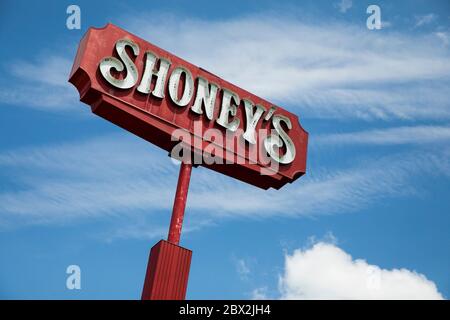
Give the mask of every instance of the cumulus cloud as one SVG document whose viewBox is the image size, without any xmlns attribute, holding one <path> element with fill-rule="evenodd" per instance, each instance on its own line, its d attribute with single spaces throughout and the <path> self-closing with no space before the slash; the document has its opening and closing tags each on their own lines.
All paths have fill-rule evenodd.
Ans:
<svg viewBox="0 0 450 320">
<path fill-rule="evenodd" d="M 430 281 L 422 274 L 405 269 L 396 269 L 388 270 L 369 263 L 361 259 L 355 259 L 336 245 L 320 242 L 309 249 L 303 250 L 296 250 L 290 255 L 286 254 L 284 271 L 279 280 L 279 287 L 282 299 L 443 299 L 434 282 Z M 259 290 L 255 294 L 262 294 Z"/>
</svg>

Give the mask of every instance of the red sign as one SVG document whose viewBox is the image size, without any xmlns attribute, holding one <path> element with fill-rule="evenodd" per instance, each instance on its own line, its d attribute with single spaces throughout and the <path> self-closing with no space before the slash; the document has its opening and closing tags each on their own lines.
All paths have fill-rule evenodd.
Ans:
<svg viewBox="0 0 450 320">
<path fill-rule="evenodd" d="M 69 80 L 79 91 L 81 101 L 89 104 L 94 113 L 170 152 L 171 156 L 193 164 L 203 166 L 265 189 L 272 187 L 278 189 L 288 182 L 293 181 L 305 173 L 308 133 L 300 126 L 297 116 L 220 78 L 213 74 L 178 57 L 112 24 L 102 28 L 90 28 L 80 43 Z"/>
</svg>

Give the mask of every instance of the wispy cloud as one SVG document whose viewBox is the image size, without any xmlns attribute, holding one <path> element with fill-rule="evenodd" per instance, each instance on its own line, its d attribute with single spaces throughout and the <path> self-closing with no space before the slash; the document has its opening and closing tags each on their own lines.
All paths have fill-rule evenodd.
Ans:
<svg viewBox="0 0 450 320">
<path fill-rule="evenodd" d="M 447 39 L 442 32 L 428 35 L 391 32 L 376 33 L 358 25 L 339 23 L 329 24 L 303 21 L 291 18 L 281 18 L 276 15 L 254 15 L 246 17 L 219 21 L 194 20 L 181 17 L 156 13 L 135 15 L 131 18 L 123 17 L 123 27 L 249 90 L 306 117 L 331 118 L 342 118 L 424 120 L 450 119 L 449 93 L 447 89 L 450 82 L 450 51 L 443 40 Z M 0 102 L 54 111 L 64 110 L 79 104 L 77 91 L 66 82 L 73 58 L 53 55 L 37 61 L 17 61 L 5 70 L 15 80 L 10 83 L 4 83 L 0 93 Z"/>
<path fill-rule="evenodd" d="M 154 218 L 154 213 L 149 212 L 145 215 L 136 215 L 132 217 L 128 217 L 126 221 L 120 220 L 120 225 L 116 224 L 107 227 L 99 233 L 99 239 L 107 242 L 111 242 L 116 240 L 127 239 L 145 240 L 150 239 L 164 239 L 168 234 L 168 226 L 171 210 L 165 210 L 165 212 L 158 217 Z M 207 227 L 213 227 L 217 224 L 211 220 L 205 219 L 199 219 L 199 217 L 190 217 L 184 221 L 182 230 L 183 236 L 192 232 L 198 231 Z M 151 217 L 147 217 L 150 213 Z"/>
<path fill-rule="evenodd" d="M 241 280 L 247 280 L 251 272 L 251 270 L 249 264 L 247 260 L 242 258 L 235 258 L 234 261 L 236 269 L 236 271 L 238 274 Z"/>
<path fill-rule="evenodd" d="M 3 226 L 20 226 L 32 224 L 62 224 L 77 221 L 96 220 L 102 217 L 127 217 L 118 231 L 111 231 L 110 238 L 134 238 L 151 237 L 161 232 L 161 225 L 165 224 L 172 205 L 178 169 L 163 152 L 157 150 L 146 143 L 125 135 L 114 135 L 89 141 L 48 147 L 14 150 L 0 154 L 0 163 L 5 181 L 12 181 L 16 187 L 0 193 L 0 220 Z M 377 199 L 414 193 L 414 187 L 410 186 L 412 174 L 417 171 L 448 175 L 449 169 L 449 151 L 437 155 L 418 153 L 394 156 L 364 162 L 363 164 L 330 172 L 320 172 L 310 171 L 309 175 L 299 181 L 280 190 L 263 191 L 206 169 L 198 168 L 194 170 L 188 201 L 191 222 L 185 228 L 192 231 L 226 219 L 248 218 L 257 219 L 273 216 L 289 217 L 318 215 L 338 213 L 361 209 Z M 143 214 L 150 219 L 143 222 L 155 229 L 143 228 L 142 218 Z"/>
<path fill-rule="evenodd" d="M 447 141 L 449 136 L 447 124 L 450 116 L 448 85 L 450 72 L 449 51 L 434 36 L 406 35 L 391 32 L 380 35 L 352 25 L 334 24 L 312 24 L 292 19 L 280 19 L 275 16 L 257 16 L 221 21 L 200 21 L 168 16 L 160 17 L 143 14 L 124 25 L 145 38 L 262 96 L 288 105 L 302 116 L 339 119 L 431 119 L 446 121 L 444 125 L 402 127 L 358 132 L 312 136 L 312 143 L 355 144 L 409 144 Z M 31 148 L 0 153 L 1 179 L 15 186 L 0 193 L 0 225 L 20 226 L 31 224 L 58 224 L 104 217 L 126 217 L 125 223 L 109 231 L 109 239 L 157 237 L 162 231 L 163 220 L 171 210 L 178 169 L 164 153 L 126 133 L 54 146 Z M 280 190 L 263 191 L 202 168 L 194 169 L 188 203 L 192 213 L 185 230 L 193 231 L 223 219 L 308 216 L 346 212 L 360 209 L 381 198 L 415 193 L 411 180 L 414 173 L 420 171 L 448 175 L 450 157 L 446 147 L 435 153 L 412 152 L 374 160 L 369 159 L 360 165 L 316 171 L 314 167 L 299 181 Z M 18 62 L 7 71 L 19 81 L 17 85 L 0 90 L 0 99 L 5 102 L 54 110 L 61 110 L 78 100 L 76 90 L 65 82 L 72 60 L 55 56 L 41 62 Z M 28 90 L 28 96 L 21 94 L 22 87 Z"/>
<path fill-rule="evenodd" d="M 341 13 L 346 13 L 352 6 L 352 0 L 341 0 L 341 1 L 336 4 L 336 5 Z"/>
<path fill-rule="evenodd" d="M 36 61 L 15 61 L 6 68 L 5 72 L 10 74 L 8 76 L 9 81 L 1 84 L 0 93 L 0 102 L 6 104 L 24 107 L 30 107 L 47 111 L 64 111 L 72 109 L 75 106 L 79 105 L 77 92 L 68 82 L 68 76 L 71 70 L 72 62 L 69 58 L 56 55 L 50 55 Z"/>
<path fill-rule="evenodd" d="M 445 46 L 448 46 L 450 42 L 450 37 L 449 32 L 441 31 L 437 31 L 439 32 L 435 32 L 436 37 L 440 39 Z"/>
<path fill-rule="evenodd" d="M 23 80 L 33 81 L 46 84 L 57 87 L 67 87 L 68 75 L 73 62 L 69 59 L 58 56 L 47 56 L 38 62 L 21 61 L 17 61 L 11 65 L 10 70 L 11 74 Z"/>
<path fill-rule="evenodd" d="M 358 144 L 379 145 L 420 144 L 426 144 L 443 142 L 450 146 L 450 125 L 444 126 L 425 126 L 412 126 L 398 127 L 383 129 L 378 129 L 355 132 L 328 134 L 324 134 L 318 135 L 313 138 L 315 143 L 320 144 L 326 144 L 339 145 L 348 144 L 353 145 Z"/>
<path fill-rule="evenodd" d="M 285 18 L 281 19 L 274 15 L 259 15 L 220 21 L 203 21 L 156 14 L 142 14 L 128 20 L 124 19 L 126 28 L 155 43 L 257 94 L 287 106 L 304 117 L 386 119 L 450 119 L 450 114 L 448 86 L 450 81 L 450 52 L 435 35 L 409 34 L 394 32 L 372 33 L 363 26 L 339 23 L 329 24 Z"/>
<path fill-rule="evenodd" d="M 420 27 L 431 23 L 436 20 L 437 16 L 435 14 L 431 13 L 429 14 L 423 15 L 419 15 L 415 16 L 415 25 L 416 27 Z"/>
<path fill-rule="evenodd" d="M 98 215 L 113 215 L 119 212 L 123 214 L 130 210 L 151 207 L 156 203 L 158 208 L 169 208 L 172 195 L 169 190 L 176 181 L 176 167 L 172 165 L 169 159 L 161 156 L 152 157 L 156 152 L 148 144 L 133 138 L 120 135 L 114 135 L 76 143 L 2 153 L 0 157 L 0 166 L 9 168 L 21 186 L 18 191 L 1 195 L 3 212 L 7 212 L 17 215 L 28 215 L 35 222 L 64 222 L 73 218 L 90 217 Z"/>
<path fill-rule="evenodd" d="M 267 287 L 261 287 L 254 289 L 251 294 L 251 299 L 258 300 L 265 300 L 269 299 L 268 295 L 268 291 Z"/>
</svg>

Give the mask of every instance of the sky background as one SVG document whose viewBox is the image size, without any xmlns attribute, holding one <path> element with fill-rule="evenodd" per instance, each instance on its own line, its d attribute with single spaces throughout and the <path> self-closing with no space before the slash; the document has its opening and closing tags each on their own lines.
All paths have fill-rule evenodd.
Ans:
<svg viewBox="0 0 450 320">
<path fill-rule="evenodd" d="M 320 298 L 446 298 L 450 296 L 450 45 L 450 2 L 444 1 L 107 1 L 0 1 L 0 71 L 0 299 L 140 299 L 150 248 L 167 233 L 179 167 L 167 157 L 167 153 L 92 114 L 89 107 L 80 102 L 77 90 L 67 82 L 79 40 L 90 26 L 102 27 L 109 21 L 298 115 L 302 125 L 310 134 L 307 175 L 279 190 L 264 191 L 203 168 L 193 169 L 181 245 L 193 251 L 187 299 Z M 373 3 L 381 8 L 382 30 L 368 30 L 366 8 Z M 81 290 L 66 289 L 66 267 L 77 264 L 81 269 Z M 81 30 L 68 30 L 66 8 L 73 3 L 81 8 Z"/>
</svg>

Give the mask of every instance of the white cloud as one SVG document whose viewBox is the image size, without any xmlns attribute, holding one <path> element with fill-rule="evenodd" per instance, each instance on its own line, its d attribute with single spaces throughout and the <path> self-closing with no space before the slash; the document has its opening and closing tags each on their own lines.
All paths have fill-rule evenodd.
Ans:
<svg viewBox="0 0 450 320">
<path fill-rule="evenodd" d="M 75 143 L 7 152 L 0 155 L 0 166 L 7 167 L 13 172 L 18 171 L 14 176 L 22 188 L 15 192 L 0 194 L 2 200 L 1 211 L 18 216 L 29 216 L 30 222 L 39 223 L 70 221 L 75 218 L 92 217 L 100 215 L 112 215 L 154 206 L 155 208 L 170 209 L 173 194 L 170 189 L 176 185 L 176 175 L 177 169 L 168 158 L 161 155 L 152 158 L 152 154 L 158 154 L 149 144 L 126 134 L 118 134 Z"/>
<path fill-rule="evenodd" d="M 382 19 L 381 24 L 382 29 L 388 28 L 392 27 L 393 23 L 389 21 L 383 20 Z"/>
<path fill-rule="evenodd" d="M 239 258 L 241 259 L 235 259 L 235 263 L 236 271 L 241 279 L 244 280 L 248 279 L 248 275 L 249 276 L 251 271 L 248 263 L 245 259 Z"/>
<path fill-rule="evenodd" d="M 267 287 L 260 287 L 262 288 L 257 288 L 252 291 L 251 295 L 251 299 L 256 300 L 265 300 L 269 299 L 268 297 L 267 290 L 268 292 Z"/>
<path fill-rule="evenodd" d="M 147 224 L 140 224 L 136 225 L 132 224 L 128 224 L 122 227 L 107 231 L 100 235 L 102 239 L 107 242 L 111 242 L 115 240 L 126 239 L 144 239 L 142 240 L 151 239 L 164 239 L 167 235 L 167 226 L 163 226 L 154 223 L 152 224 L 145 223 Z M 183 230 L 183 235 L 187 231 Z"/>
<path fill-rule="evenodd" d="M 338 7 L 340 12 L 343 13 L 347 12 L 352 6 L 352 0 L 341 0 L 338 4 L 337 2 L 337 7 Z"/>
<path fill-rule="evenodd" d="M 333 118 L 400 119 L 450 119 L 448 80 L 450 72 L 449 52 L 435 38 L 388 33 L 381 36 L 358 27 L 340 24 L 312 24 L 296 20 L 260 15 L 222 21 L 200 21 L 174 17 L 142 14 L 131 19 L 125 27 L 151 41 L 264 97 L 289 104 L 302 116 Z M 164 152 L 157 152 L 146 143 L 125 133 L 84 142 L 3 152 L 0 156 L 0 167 L 6 168 L 3 174 L 19 187 L 0 193 L 0 223 L 17 225 L 41 223 L 51 224 L 104 216 L 136 215 L 136 212 L 152 212 L 156 219 L 142 222 L 134 216 L 119 231 L 111 233 L 111 238 L 150 237 L 158 232 L 158 212 L 171 210 L 178 168 L 171 163 Z M 208 225 L 215 218 L 286 216 L 329 214 L 357 210 L 380 198 L 401 195 L 415 191 L 410 184 L 411 174 L 418 171 L 445 172 L 450 157 L 441 153 L 437 155 L 414 153 L 400 157 L 393 156 L 338 170 L 317 172 L 309 167 L 307 176 L 279 191 L 263 191 L 202 168 L 195 169 L 187 205 L 194 214 L 191 225 L 187 224 L 185 231 Z M 54 56 L 38 63 L 19 61 L 9 69 L 10 74 L 21 81 L 20 86 L 0 90 L 0 99 L 7 102 L 55 110 L 77 104 L 78 93 L 67 81 L 71 59 Z M 316 137 L 323 140 L 331 139 L 343 143 L 411 143 L 408 134 L 422 132 L 422 143 L 447 139 L 447 128 L 436 125 L 432 134 L 427 127 L 402 128 Z M 150 232 L 141 226 L 150 224 L 156 227 Z M 29 95 L 22 95 L 23 88 Z M 370 137 L 374 132 L 377 138 Z"/>
<path fill-rule="evenodd" d="M 140 240 L 155 239 L 161 239 L 167 237 L 168 233 L 167 217 L 169 216 L 170 211 L 168 208 L 163 216 L 167 219 L 155 219 L 154 217 L 149 219 L 148 216 L 154 216 L 154 213 L 147 212 L 145 217 L 140 215 L 132 217 L 128 216 L 127 221 L 122 222 L 120 226 L 115 225 L 105 228 L 100 234 L 99 239 L 103 241 L 110 242 L 123 239 L 136 239 Z M 199 220 L 197 217 L 191 218 L 185 220 L 182 229 L 182 236 L 192 232 L 197 231 L 208 226 L 209 227 L 214 226 L 215 222 L 205 219 Z"/>
<path fill-rule="evenodd" d="M 67 87 L 68 78 L 72 65 L 72 60 L 58 56 L 46 56 L 38 62 L 17 61 L 13 63 L 10 68 L 11 74 L 21 79 L 29 81 L 33 81 L 46 84 L 57 87 Z"/>
<path fill-rule="evenodd" d="M 246 89 L 283 106 L 305 117 L 329 118 L 394 119 L 416 120 L 421 119 L 450 119 L 449 94 L 447 89 L 450 81 L 450 52 L 444 41 L 447 37 L 442 32 L 431 35 L 371 32 L 360 26 L 338 23 L 309 22 L 272 15 L 258 15 L 219 21 L 190 20 L 182 17 L 159 14 L 139 14 L 123 18 L 125 28 L 186 59 L 209 70 Z M 18 81 L 11 81 L 14 85 L 4 84 L 0 92 L 0 102 L 54 111 L 65 110 L 79 104 L 77 91 L 67 81 L 73 58 L 54 55 L 38 61 L 17 61 L 6 71 Z"/>
<path fill-rule="evenodd" d="M 125 27 L 146 39 L 252 92 L 289 108 L 303 117 L 386 119 L 450 119 L 450 114 L 448 85 L 450 80 L 450 52 L 435 35 L 405 34 L 394 32 L 374 33 L 361 26 L 336 23 L 314 23 L 271 15 L 259 15 L 220 21 L 209 21 L 191 20 L 173 16 L 142 14 L 125 21 Z"/>
<path fill-rule="evenodd" d="M 0 91 L 0 102 L 7 104 L 23 107 L 30 107 L 42 110 L 51 111 L 67 111 L 80 104 L 78 94 L 71 84 L 67 83 L 72 64 L 71 60 L 61 56 L 54 55 L 52 56 L 46 56 L 38 61 L 14 61 L 6 72 L 9 72 L 9 82 L 2 84 Z"/>
<path fill-rule="evenodd" d="M 426 25 L 431 23 L 436 20 L 437 16 L 435 14 L 431 13 L 430 14 L 414 16 L 416 21 L 415 26 L 418 27 Z"/>
<path fill-rule="evenodd" d="M 124 217 L 120 231 L 111 233 L 111 238 L 141 238 L 151 236 L 158 230 L 149 232 L 144 226 L 151 225 L 157 229 L 166 223 L 164 219 L 172 206 L 178 170 L 178 166 L 172 164 L 165 152 L 160 152 L 145 142 L 125 133 L 95 139 L 91 141 L 71 143 L 55 146 L 8 151 L 0 154 L 3 181 L 12 181 L 16 187 L 0 192 L 0 224 L 18 226 L 30 224 L 61 224 L 107 216 L 111 218 Z M 364 161 L 351 167 L 328 172 L 309 169 L 307 176 L 281 190 L 261 190 L 203 168 L 194 169 L 187 205 L 190 215 L 185 230 L 195 230 L 227 218 L 262 218 L 272 216 L 289 217 L 341 213 L 360 209 L 381 198 L 412 194 L 416 192 L 411 181 L 417 172 L 445 177 L 450 172 L 449 153 L 445 148 L 438 154 L 415 152 Z M 149 221 L 142 222 L 142 216 L 149 217 Z"/>
<path fill-rule="evenodd" d="M 440 32 L 435 32 L 436 37 L 438 37 L 442 42 L 445 46 L 448 46 L 450 42 L 450 36 L 448 32 L 438 31 Z"/>
<path fill-rule="evenodd" d="M 279 287 L 282 299 L 443 299 L 434 282 L 430 281 L 422 274 L 405 269 L 396 269 L 388 270 L 369 263 L 361 259 L 354 259 L 347 253 L 335 245 L 321 242 L 316 244 L 311 248 L 306 250 L 296 250 L 290 255 L 286 255 L 284 271 L 280 278 Z"/>
<path fill-rule="evenodd" d="M 412 126 L 398 127 L 383 129 L 376 129 L 357 132 L 326 134 L 318 135 L 313 138 L 315 143 L 329 145 L 329 144 L 336 145 L 349 144 L 353 145 L 358 144 L 387 145 L 410 144 L 427 144 L 443 142 L 450 145 L 450 126 L 433 126 Z"/>
</svg>

